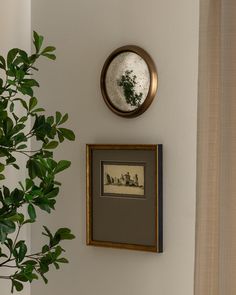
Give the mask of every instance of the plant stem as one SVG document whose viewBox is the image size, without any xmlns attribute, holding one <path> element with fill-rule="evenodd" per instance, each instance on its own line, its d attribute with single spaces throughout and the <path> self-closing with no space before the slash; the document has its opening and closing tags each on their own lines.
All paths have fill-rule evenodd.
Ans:
<svg viewBox="0 0 236 295">
<path fill-rule="evenodd" d="M 1 267 L 14 268 L 19 268 L 15 265 L 2 265 Z M 16 259 L 12 259 L 12 261 L 14 260 Z"/>
<path fill-rule="evenodd" d="M 0 276 L 0 279 L 11 279 L 11 276 Z"/>
<path fill-rule="evenodd" d="M 18 240 L 19 232 L 20 234 L 21 225 L 19 225 L 18 228 L 16 236 L 14 240 L 12 248 L 14 249 L 17 241 Z M 0 264 L 0 267 L 6 266 L 6 262 L 7 263 L 11 261 L 15 260 L 16 259 L 11 259 L 12 255 L 12 251 L 10 251 L 10 255 L 9 258 Z"/>
<path fill-rule="evenodd" d="M 14 152 L 17 152 L 23 154 L 29 158 L 31 157 L 25 152 L 21 151 L 17 150 L 19 151 L 15 150 Z"/>
<path fill-rule="evenodd" d="M 21 225 L 19 225 L 18 228 L 17 233 L 15 239 L 13 243 L 13 250 L 15 247 L 16 243 L 18 239 L 19 234 L 21 229 Z M 11 254 L 9 258 L 10 260 L 11 256 Z"/>
</svg>

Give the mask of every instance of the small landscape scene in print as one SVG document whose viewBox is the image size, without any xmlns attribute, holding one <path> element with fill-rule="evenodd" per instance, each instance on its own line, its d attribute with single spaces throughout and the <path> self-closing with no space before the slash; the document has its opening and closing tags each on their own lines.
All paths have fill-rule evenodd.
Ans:
<svg viewBox="0 0 236 295">
<path fill-rule="evenodd" d="M 104 195 L 108 194 L 109 195 L 127 195 L 144 196 L 144 165 L 115 164 L 111 164 L 103 163 L 103 191 Z"/>
</svg>

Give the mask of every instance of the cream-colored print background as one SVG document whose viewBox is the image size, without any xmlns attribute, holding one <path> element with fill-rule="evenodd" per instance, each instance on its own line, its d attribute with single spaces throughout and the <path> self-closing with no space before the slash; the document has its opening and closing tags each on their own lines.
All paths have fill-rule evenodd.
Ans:
<svg viewBox="0 0 236 295">
<path fill-rule="evenodd" d="M 140 166 L 120 165 L 112 165 L 108 164 L 108 165 L 104 164 L 103 169 L 103 176 L 104 182 L 103 192 L 105 193 L 120 194 L 125 196 L 126 195 L 138 195 L 143 196 L 144 194 L 144 166 Z M 135 175 L 139 176 L 138 177 L 138 186 L 129 186 L 125 185 L 125 183 L 120 182 L 120 184 L 117 183 L 117 180 L 126 175 L 128 173 L 129 173 L 131 181 L 135 181 Z M 115 183 L 113 184 L 106 184 L 107 182 L 106 175 L 109 174 L 114 179 Z"/>
</svg>

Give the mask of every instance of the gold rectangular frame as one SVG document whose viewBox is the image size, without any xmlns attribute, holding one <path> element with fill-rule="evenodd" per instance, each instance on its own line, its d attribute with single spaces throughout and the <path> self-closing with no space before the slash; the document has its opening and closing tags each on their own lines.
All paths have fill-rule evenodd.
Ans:
<svg viewBox="0 0 236 295">
<path fill-rule="evenodd" d="M 86 241 L 87 245 L 90 245 L 102 247 L 118 248 L 122 249 L 137 250 L 153 252 L 157 252 L 159 253 L 163 252 L 163 198 L 162 159 L 162 145 L 158 144 L 153 145 L 147 144 L 132 145 L 122 144 L 117 145 L 115 144 L 87 144 L 86 147 Z M 155 152 L 155 195 L 155 246 L 122 243 L 103 241 L 98 241 L 93 239 L 93 235 L 92 200 L 92 167 L 91 169 L 92 161 L 92 150 L 151 150 Z"/>
</svg>

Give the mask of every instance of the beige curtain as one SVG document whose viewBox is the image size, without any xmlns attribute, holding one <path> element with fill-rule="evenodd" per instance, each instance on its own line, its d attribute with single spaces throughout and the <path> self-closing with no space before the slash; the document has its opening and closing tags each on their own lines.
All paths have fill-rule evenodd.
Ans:
<svg viewBox="0 0 236 295">
<path fill-rule="evenodd" d="M 200 0 L 200 42 L 199 65 L 199 87 L 198 122 L 197 201 L 196 244 L 195 269 L 195 295 L 236 295 L 236 289 L 236 0 Z"/>
</svg>

